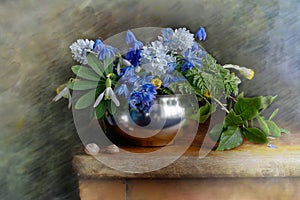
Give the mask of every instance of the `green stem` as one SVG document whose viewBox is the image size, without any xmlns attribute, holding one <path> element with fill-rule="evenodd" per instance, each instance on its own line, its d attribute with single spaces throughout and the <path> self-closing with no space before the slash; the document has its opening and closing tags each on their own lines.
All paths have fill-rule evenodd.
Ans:
<svg viewBox="0 0 300 200">
<path fill-rule="evenodd" d="M 111 79 L 108 77 L 106 80 L 106 88 L 111 87 L 112 83 L 111 85 Z"/>
<path fill-rule="evenodd" d="M 217 99 L 213 97 L 210 97 L 221 106 L 223 110 L 225 110 L 226 113 L 229 114 L 229 112 L 227 108 Z"/>
<path fill-rule="evenodd" d="M 107 76 L 107 78 L 112 78 L 116 76 L 114 73 L 109 73 Z"/>
<path fill-rule="evenodd" d="M 229 95 L 228 98 L 232 99 L 236 104 L 237 100 L 233 97 Z"/>
</svg>

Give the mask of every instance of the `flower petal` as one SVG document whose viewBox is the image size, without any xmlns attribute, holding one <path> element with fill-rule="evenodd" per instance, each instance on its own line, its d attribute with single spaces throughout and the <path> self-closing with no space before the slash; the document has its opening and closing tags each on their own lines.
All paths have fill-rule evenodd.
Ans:
<svg viewBox="0 0 300 200">
<path fill-rule="evenodd" d="M 117 98 L 113 90 L 111 89 L 113 88 L 108 87 L 110 88 L 105 89 L 108 90 L 109 95 L 111 99 L 115 104 L 116 106 L 120 106 L 120 103 Z"/>
<path fill-rule="evenodd" d="M 195 35 L 197 39 L 198 38 L 201 42 L 202 41 L 206 40 L 206 37 L 207 35 L 205 30 L 204 27 L 200 27 L 196 33 Z"/>
<path fill-rule="evenodd" d="M 62 91 L 53 98 L 53 101 L 57 102 L 57 101 L 67 94 L 68 94 L 69 90 L 68 87 L 65 87 Z"/>
<path fill-rule="evenodd" d="M 124 59 L 122 59 L 122 62 L 124 66 L 131 66 L 131 64 L 128 60 Z"/>
<path fill-rule="evenodd" d="M 96 100 L 94 106 L 93 105 L 94 108 L 97 107 L 103 98 L 104 94 L 105 91 L 101 93 Z"/>
<path fill-rule="evenodd" d="M 120 75 L 121 74 L 120 61 L 117 65 L 117 70 L 116 68 L 117 72 L 117 75 Z"/>
<path fill-rule="evenodd" d="M 254 71 L 251 69 L 245 67 L 241 67 L 240 71 L 239 69 L 240 74 L 244 76 L 246 78 L 250 80 L 254 77 Z"/>
<path fill-rule="evenodd" d="M 72 97 L 69 89 L 68 92 L 68 98 L 69 96 L 68 101 L 69 99 L 68 107 L 70 110 L 72 103 Z"/>
<path fill-rule="evenodd" d="M 133 44 L 136 40 L 136 39 L 133 33 L 132 33 L 129 29 L 126 34 L 126 43 L 129 45 Z"/>
</svg>

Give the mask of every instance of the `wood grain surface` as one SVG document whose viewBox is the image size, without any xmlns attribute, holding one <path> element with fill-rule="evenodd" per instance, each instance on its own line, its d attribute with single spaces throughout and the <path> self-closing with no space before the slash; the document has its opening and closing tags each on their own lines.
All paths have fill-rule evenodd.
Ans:
<svg viewBox="0 0 300 200">
<path fill-rule="evenodd" d="M 295 177 L 300 176 L 300 134 L 289 134 L 271 141 L 278 148 L 269 148 L 265 143 L 264 145 L 245 142 L 239 147 L 229 151 L 211 151 L 205 158 L 199 158 L 199 147 L 195 146 L 191 146 L 178 160 L 168 166 L 158 170 L 146 173 L 127 173 L 115 170 L 109 167 L 96 159 L 99 158 L 112 161 L 115 165 L 124 166 L 131 166 L 133 171 L 138 164 L 155 162 L 166 159 L 175 155 L 176 151 L 180 151 L 182 147 L 175 143 L 165 154 L 158 156 L 147 156 L 146 162 L 138 153 L 158 150 L 156 148 L 122 147 L 124 149 L 133 152 L 137 152 L 137 154 L 124 155 L 122 152 L 113 155 L 101 153 L 95 157 L 84 155 L 76 155 L 73 160 L 74 170 L 83 178 L 199 178 L 222 177 Z"/>
</svg>

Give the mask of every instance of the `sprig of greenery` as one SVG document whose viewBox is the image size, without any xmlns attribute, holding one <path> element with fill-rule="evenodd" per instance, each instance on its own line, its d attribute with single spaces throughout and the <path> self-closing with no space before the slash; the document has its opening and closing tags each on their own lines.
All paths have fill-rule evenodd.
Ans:
<svg viewBox="0 0 300 200">
<path fill-rule="evenodd" d="M 224 94 L 227 98 L 228 97 L 233 94 L 236 95 L 238 94 L 238 87 L 241 81 L 234 73 L 227 69 L 224 69 L 221 65 L 217 64 L 216 60 L 208 53 L 204 59 L 203 57 L 203 63 L 201 68 L 193 68 L 183 74 L 187 79 L 195 91 L 196 95 L 206 98 L 212 96 L 216 98 L 216 99 L 220 99 Z"/>
<path fill-rule="evenodd" d="M 208 91 L 208 87 L 206 82 L 210 81 L 205 79 L 203 76 L 201 71 L 197 68 L 192 68 L 192 69 L 188 71 L 185 75 L 185 76 L 191 85 L 194 89 L 196 94 L 202 96 L 204 96 L 205 92 Z"/>
<path fill-rule="evenodd" d="M 197 120 L 203 124 L 216 109 L 217 105 L 221 107 L 227 114 L 223 122 L 214 126 L 209 133 L 212 139 L 219 140 L 219 144 L 217 150 L 226 150 L 234 148 L 240 145 L 245 138 L 250 141 L 256 143 L 268 143 L 268 136 L 279 137 L 282 132 L 288 133 L 285 129 L 279 128 L 277 124 L 272 120 L 278 112 L 277 108 L 267 120 L 261 113 L 270 106 L 276 98 L 278 96 L 261 96 L 249 98 L 245 98 L 242 92 L 236 99 L 231 95 L 238 96 L 238 87 L 241 81 L 234 73 L 218 64 L 214 58 L 208 53 L 205 59 L 204 57 L 202 68 L 194 68 L 183 74 L 187 79 L 193 88 L 196 94 L 203 101 L 207 103 L 200 107 L 197 115 L 194 115 L 190 118 Z M 234 101 L 229 105 L 223 104 L 220 100 L 223 97 Z"/>
<path fill-rule="evenodd" d="M 276 97 L 269 96 L 265 97 L 261 96 L 249 98 L 244 97 L 242 93 L 236 100 L 235 104 L 230 110 L 221 124 L 217 124 L 209 133 L 210 137 L 215 140 L 220 140 L 217 150 L 228 150 L 236 147 L 240 145 L 245 138 L 249 141 L 256 143 L 268 143 L 268 136 L 272 136 L 277 137 L 281 136 L 282 131 L 283 132 L 287 133 L 287 131 L 278 127 L 278 125 L 272 120 L 278 112 L 278 108 L 273 112 L 268 119 L 261 115 L 261 111 L 269 107 Z M 266 99 L 272 99 L 272 101 L 266 101 Z"/>
</svg>

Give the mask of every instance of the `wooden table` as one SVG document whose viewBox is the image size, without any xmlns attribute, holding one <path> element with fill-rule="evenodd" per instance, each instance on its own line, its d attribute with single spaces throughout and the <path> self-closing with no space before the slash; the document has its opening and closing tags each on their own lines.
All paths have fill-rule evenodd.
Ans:
<svg viewBox="0 0 300 200">
<path fill-rule="evenodd" d="M 271 148 L 266 145 L 253 144 L 245 141 L 240 147 L 229 151 L 211 151 L 205 158 L 199 158 L 199 147 L 195 146 L 191 146 L 178 160 L 168 166 L 158 170 L 146 173 L 128 173 L 117 171 L 108 167 L 91 156 L 85 155 L 76 155 L 73 160 L 73 165 L 80 178 L 80 187 L 82 199 L 171 199 L 300 199 L 300 195 L 297 191 L 300 186 L 300 134 L 290 133 L 270 142 L 278 148 Z M 113 155 L 101 153 L 95 157 L 101 156 L 102 158 L 115 160 L 115 164 L 136 166 L 141 160 L 134 156 L 127 156 L 125 160 L 121 152 Z M 171 156 L 182 147 L 175 143 L 166 155 L 161 155 L 161 159 Z M 152 150 L 148 148 L 128 147 L 121 147 L 129 151 L 142 152 L 146 152 Z"/>
</svg>

